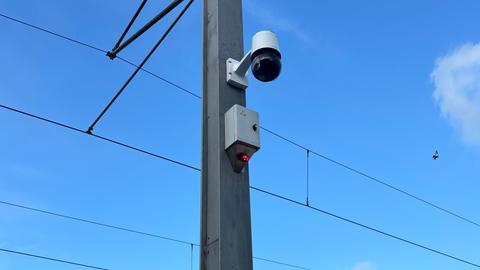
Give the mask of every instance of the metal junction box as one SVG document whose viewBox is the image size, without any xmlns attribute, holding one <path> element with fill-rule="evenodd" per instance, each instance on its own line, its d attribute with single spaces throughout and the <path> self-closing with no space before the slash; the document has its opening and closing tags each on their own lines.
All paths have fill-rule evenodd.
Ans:
<svg viewBox="0 0 480 270">
<path fill-rule="evenodd" d="M 254 153 L 260 148 L 259 119 L 258 113 L 239 105 L 233 105 L 225 114 L 225 149 L 227 152 L 233 167 L 236 172 L 241 172 L 243 168 Z"/>
</svg>

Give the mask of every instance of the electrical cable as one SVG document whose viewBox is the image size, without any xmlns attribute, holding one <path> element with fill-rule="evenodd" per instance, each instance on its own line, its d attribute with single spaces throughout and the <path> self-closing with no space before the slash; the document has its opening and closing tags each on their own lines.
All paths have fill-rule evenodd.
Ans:
<svg viewBox="0 0 480 270">
<path fill-rule="evenodd" d="M 304 207 L 315 211 L 334 218 L 357 226 L 377 233 L 379 234 L 405 243 L 446 257 L 468 265 L 480 268 L 480 265 L 467 260 L 463 259 L 424 245 L 415 242 L 395 235 L 381 230 L 341 216 L 325 210 L 294 200 L 272 192 L 267 191 L 263 189 L 252 186 L 250 186 L 251 189 L 256 191 L 284 201 Z"/>
<path fill-rule="evenodd" d="M 51 257 L 42 256 L 29 253 L 21 252 L 8 249 L 0 248 L 0 251 L 3 252 L 19 255 L 31 257 L 39 259 L 57 262 L 65 264 L 73 265 L 85 268 L 101 270 L 108 270 L 108 269 L 100 267 L 84 264 L 66 260 L 53 258 Z"/>
<path fill-rule="evenodd" d="M 271 261 L 273 260 L 257 257 L 253 257 L 256 259 L 262 261 L 273 263 L 289 267 L 294 268 L 305 270 L 312 270 L 309 268 L 307 268 L 294 265 L 283 263 L 281 263 L 277 261 Z"/>
<path fill-rule="evenodd" d="M 200 171 L 200 169 L 185 163 L 175 160 L 166 157 L 137 147 L 108 138 L 103 136 L 94 134 L 90 134 L 85 131 L 75 127 L 62 123 L 48 119 L 47 118 L 32 114 L 6 105 L 0 104 L 0 108 L 26 116 L 32 118 L 55 125 L 61 127 L 99 139 L 108 142 L 115 144 L 122 147 L 154 157 L 168 162 L 188 168 L 193 170 Z"/>
<path fill-rule="evenodd" d="M 104 56 L 108 51 L 87 43 L 78 40 L 49 30 L 45 28 L 34 25 L 22 20 L 17 19 L 4 14 L 0 13 L 0 17 L 2 17 L 9 20 L 31 28 L 54 36 L 74 43 L 96 51 L 102 53 Z M 140 69 L 146 73 L 188 94 L 201 100 L 201 96 L 198 95 L 179 85 L 156 74 L 144 68 Z M 139 66 L 127 59 L 119 56 L 116 57 L 123 62 L 136 68 Z"/>
<path fill-rule="evenodd" d="M 268 133 L 301 149 L 308 151 L 312 154 L 317 156 L 329 162 L 339 166 L 365 178 L 371 180 L 388 188 L 398 192 L 404 195 L 420 202 L 443 212 L 473 225 L 480 228 L 480 223 L 447 209 L 420 197 L 399 188 L 359 170 L 356 169 L 350 166 L 319 153 L 308 148 L 300 144 L 266 128 L 261 126 L 260 128 Z"/>
<path fill-rule="evenodd" d="M 125 227 L 113 225 L 91 220 L 86 219 L 72 216 L 54 212 L 40 209 L 18 204 L 13 203 L 5 201 L 0 201 L 0 205 L 1 204 L 8 206 L 22 209 L 30 211 L 48 215 L 79 222 L 85 223 L 102 227 L 130 233 L 135 234 L 156 238 L 164 240 L 178 243 L 188 245 L 192 244 L 191 242 L 185 241 L 164 236 Z"/>
<path fill-rule="evenodd" d="M 158 75 L 144 68 L 141 69 L 141 70 L 146 73 L 180 90 L 198 99 L 202 99 L 202 97 L 187 89 L 177 84 Z M 126 59 L 119 56 L 116 57 L 116 58 L 134 67 L 138 67 L 139 66 L 130 61 Z"/>
<path fill-rule="evenodd" d="M 480 224 L 474 221 L 428 201 L 403 190 L 398 188 L 379 179 L 362 172 L 354 168 L 311 150 L 306 147 L 264 127 L 260 127 L 265 131 L 271 134 L 304 150 L 309 150 L 313 154 L 326 160 L 367 178 L 412 198 L 453 216 L 479 227 L 480 227 Z M 90 48 L 102 52 L 106 53 L 106 51 L 96 47 L 70 38 L 45 29 L 5 15 L 0 13 L 0 16 L 5 18 L 27 26 L 53 35 Z M 478 265 L 469 262 L 458 258 L 415 243 L 401 238 L 397 238 L 393 235 L 379 231 L 366 225 L 365 228 L 375 231 L 413 245 L 424 248 L 431 251 L 451 258 L 474 266 L 479 267 Z M 144 71 L 179 89 L 184 91 L 200 99 L 200 96 L 167 80 L 144 69 L 141 69 Z M 303 205 L 318 211 L 318 209 L 305 205 L 299 202 L 294 201 L 295 203 Z M 134 66 L 136 65 L 122 58 L 125 62 Z M 355 224 L 355 222 L 347 219 L 343 220 Z M 199 171 L 199 169 L 188 165 L 192 169 Z M 131 148 L 133 149 L 138 151 L 138 148 Z M 62 126 L 61 124 L 57 123 L 57 125 Z M 146 152 L 147 155 L 150 152 Z M 45 119 L 40 119 L 45 121 Z"/>
<path fill-rule="evenodd" d="M 105 54 L 108 52 L 107 51 L 92 45 L 80 41 L 52 31 L 46 29 L 29 23 L 22 20 L 17 19 L 4 14 L 0 13 L 0 17 L 1 17 L 23 25 L 32 28 L 52 35 L 63 39 L 77 44 L 100 52 Z"/>
<path fill-rule="evenodd" d="M 335 160 L 310 149 L 273 131 L 262 126 L 260 128 L 270 134 L 304 150 L 308 150 L 313 154 L 325 160 L 342 167 L 350 171 L 391 189 L 411 198 L 450 215 L 473 225 L 480 228 L 480 223 L 426 200 L 419 197 L 379 179 L 343 163 Z M 101 52 L 106 53 L 107 51 L 94 46 L 57 33 L 15 18 L 0 13 L 0 17 L 2 17 L 29 27 L 61 38 L 72 42 Z M 193 92 L 146 69 L 142 68 L 142 71 L 161 80 L 166 83 L 198 99 L 202 98 L 201 96 Z M 134 67 L 138 67 L 136 64 L 124 58 L 117 56 L 118 59 Z"/>
<path fill-rule="evenodd" d="M 476 267 L 480 268 L 480 265 L 468 261 L 423 245 L 417 243 L 380 230 L 332 213 L 294 200 L 250 185 L 251 189 L 294 204 L 303 206 L 338 219 L 380 234 L 400 241 L 444 256 Z M 54 124 L 58 126 L 74 130 L 78 129 L 50 120 L 28 113 L 2 105 L 0 107 L 14 112 L 50 123 Z M 100 223 L 96 224 L 103 226 L 139 234 L 148 235 L 138 231 L 106 224 Z M 36 211 L 39 212 L 58 216 L 88 223 L 95 224 L 95 222 L 90 222 L 86 220 L 71 218 L 60 214 L 50 213 L 48 211 L 38 210 Z M 4 202 L 3 204 L 14 206 L 35 211 L 35 208 L 23 207 L 13 204 Z M 184 166 L 199 171 L 201 170 L 194 167 Z M 79 130 L 84 134 L 86 132 Z M 120 146 L 125 144 L 119 143 Z M 150 155 L 155 157 L 157 155 Z M 189 242 L 184 244 L 190 244 Z"/>
<path fill-rule="evenodd" d="M 21 209 L 46 215 L 52 216 L 69 220 L 88 224 L 106 228 L 109 229 L 121 231 L 148 237 L 156 238 L 161 240 L 168 241 L 185 245 L 199 247 L 199 244 L 187 241 L 165 236 L 160 235 L 126 227 L 122 226 L 114 225 L 92 220 L 82 218 L 51 211 L 46 210 L 10 202 L 0 200 L 0 204 L 7 206 Z M 253 256 L 253 258 L 259 260 L 267 261 L 275 264 L 289 266 L 293 268 L 302 269 L 309 269 L 304 267 L 296 265 L 286 263 L 271 259 L 267 259 Z"/>
</svg>

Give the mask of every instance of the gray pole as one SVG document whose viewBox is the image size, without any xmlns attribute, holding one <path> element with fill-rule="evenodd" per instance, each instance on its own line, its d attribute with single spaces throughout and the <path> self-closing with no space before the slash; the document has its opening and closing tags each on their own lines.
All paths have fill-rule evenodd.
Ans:
<svg viewBox="0 0 480 270">
<path fill-rule="evenodd" d="M 241 60 L 243 53 L 242 0 L 203 0 L 203 118 L 202 151 L 201 218 L 201 235 L 200 270 L 252 270 L 252 250 L 248 167 L 241 173 L 235 173 L 225 150 L 224 113 L 235 104 L 245 106 L 245 92 L 226 84 L 226 60 L 230 57 Z"/>
</svg>

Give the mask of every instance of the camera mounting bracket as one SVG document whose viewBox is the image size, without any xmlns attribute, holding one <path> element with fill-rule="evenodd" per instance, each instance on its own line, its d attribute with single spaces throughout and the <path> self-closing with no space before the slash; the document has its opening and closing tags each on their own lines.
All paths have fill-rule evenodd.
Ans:
<svg viewBox="0 0 480 270">
<path fill-rule="evenodd" d="M 232 58 L 228 58 L 226 62 L 226 79 L 227 83 L 237 88 L 244 90 L 248 87 L 248 79 L 246 75 L 247 71 L 251 64 L 251 56 L 252 52 L 250 51 L 239 61 Z"/>
</svg>

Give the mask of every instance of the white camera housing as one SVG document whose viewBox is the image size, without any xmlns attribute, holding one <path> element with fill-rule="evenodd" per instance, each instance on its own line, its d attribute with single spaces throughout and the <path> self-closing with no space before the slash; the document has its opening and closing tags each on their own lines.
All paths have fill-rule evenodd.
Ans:
<svg viewBox="0 0 480 270">
<path fill-rule="evenodd" d="M 227 83 L 241 89 L 246 89 L 248 86 L 248 79 L 246 75 L 248 69 L 251 65 L 253 74 L 259 81 L 268 82 L 275 80 L 281 72 L 281 55 L 278 40 L 275 34 L 270 31 L 260 31 L 253 36 L 252 41 L 252 49 L 239 61 L 231 58 L 227 59 L 226 67 L 226 77 Z"/>
</svg>

